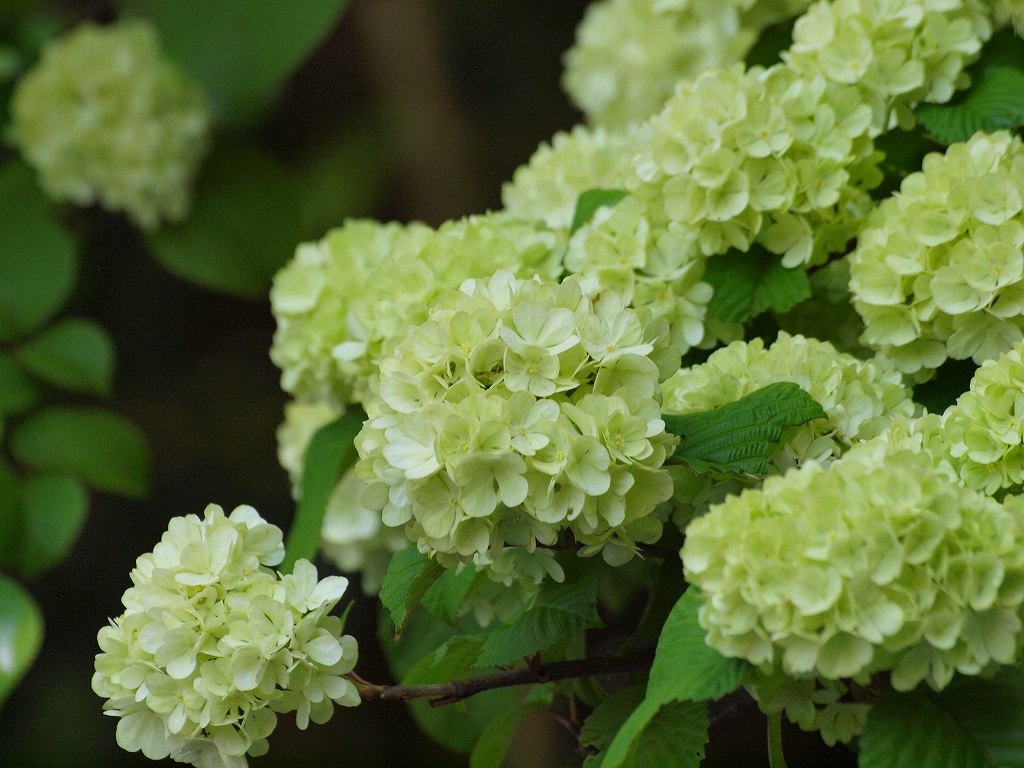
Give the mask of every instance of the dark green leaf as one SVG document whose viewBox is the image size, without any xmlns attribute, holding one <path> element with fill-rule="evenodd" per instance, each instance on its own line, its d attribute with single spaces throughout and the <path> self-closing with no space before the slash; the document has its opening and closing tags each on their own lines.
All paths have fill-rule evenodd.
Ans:
<svg viewBox="0 0 1024 768">
<path fill-rule="evenodd" d="M 917 118 L 930 136 L 946 145 L 966 140 L 979 131 L 991 132 L 1001 129 L 1014 129 L 1024 124 L 1024 72 L 1014 67 L 1002 66 L 982 66 L 972 70 L 973 84 L 966 90 L 956 95 L 952 101 L 943 105 L 921 103 L 916 110 Z"/>
<path fill-rule="evenodd" d="M 793 42 L 792 34 L 796 17 L 768 26 L 761 33 L 757 41 L 746 55 L 745 60 L 747 67 L 759 66 L 770 67 L 780 61 L 780 53 L 788 49 Z"/>
<path fill-rule="evenodd" d="M 695 588 L 690 588 L 678 601 L 666 621 L 659 640 L 648 686 L 647 697 L 661 703 L 676 701 L 702 701 L 719 698 L 739 687 L 744 675 L 751 667 L 748 663 L 740 659 L 724 657 L 705 643 L 706 631 L 699 625 L 697 615 L 702 602 Z"/>
<path fill-rule="evenodd" d="M 575 232 L 590 221 L 599 208 L 614 206 L 629 194 L 623 190 L 613 189 L 592 189 L 583 192 L 579 196 L 570 229 L 570 234 Z"/>
<path fill-rule="evenodd" d="M 714 293 L 708 305 L 708 312 L 711 317 L 730 323 L 744 323 L 769 310 L 785 312 L 811 295 L 807 273 L 801 268 L 788 269 L 782 266 L 782 257 L 771 253 L 755 244 L 746 254 L 735 250 L 709 259 L 702 280 L 714 287 Z"/>
<path fill-rule="evenodd" d="M 15 582 L 4 576 L 0 576 L 0 707 L 34 661 L 40 647 L 43 633 L 43 620 L 40 610 L 30 595 Z"/>
<path fill-rule="evenodd" d="M 19 499 L 17 478 L 5 462 L 0 458 L 0 568 L 7 568 L 14 565 L 21 533 L 21 510 Z"/>
<path fill-rule="evenodd" d="M 123 417 L 97 409 L 62 407 L 52 407 L 34 413 L 11 431 L 10 448 L 16 460 L 37 470 L 64 472 L 79 476 L 89 485 L 97 489 L 136 498 L 142 498 L 147 493 L 149 470 L 149 455 L 144 439 L 137 429 Z"/>
<path fill-rule="evenodd" d="M 562 584 L 548 582 L 543 585 L 532 605 L 504 626 L 489 635 L 478 660 L 478 666 L 500 666 L 512 664 L 538 652 L 546 650 L 580 632 L 601 625 L 596 609 L 597 593 L 597 581 L 594 572 L 587 572 L 578 578 L 568 579 Z"/>
<path fill-rule="evenodd" d="M 73 289 L 77 270 L 74 242 L 62 229 L 52 212 L 48 201 L 35 185 L 32 172 L 19 162 L 7 162 L 0 170 L 0 339 L 11 339 L 33 331 L 53 315 L 65 302 Z"/>
<path fill-rule="evenodd" d="M 528 701 L 514 707 L 511 711 L 492 721 L 483 731 L 470 756 L 470 768 L 501 768 L 506 753 L 524 718 L 534 713 L 548 710 L 550 703 L 542 701 Z"/>
<path fill-rule="evenodd" d="M 107 333 L 97 324 L 89 320 L 75 318 L 61 321 L 28 340 L 17 349 L 16 357 L 25 368 L 42 379 L 61 388 L 104 396 L 109 394 L 114 364 L 114 346 Z"/>
<path fill-rule="evenodd" d="M 30 476 L 21 481 L 20 490 L 22 523 L 18 561 L 21 570 L 28 578 L 33 578 L 50 569 L 64 558 L 75 542 L 85 522 L 88 510 L 88 494 L 80 482 L 72 477 L 57 475 Z"/>
<path fill-rule="evenodd" d="M 233 126 L 249 122 L 261 114 L 272 101 L 290 73 L 297 68 L 337 20 L 345 4 L 344 0 L 303 0 L 297 3 L 255 2 L 247 0 L 121 0 L 125 10 L 150 16 L 158 29 L 165 52 L 188 76 L 203 87 L 219 122 Z"/>
<path fill-rule="evenodd" d="M 660 706 L 648 698 L 641 703 L 619 729 L 607 750 L 600 768 L 699 768 L 704 756 L 704 748 L 707 741 L 707 708 L 705 702 L 678 702 Z"/>
<path fill-rule="evenodd" d="M 301 201 L 302 192 L 294 175 L 268 155 L 244 146 L 228 145 L 215 149 L 199 183 L 199 191 L 191 216 L 181 224 L 164 227 L 148 236 L 147 242 L 155 256 L 169 271 L 205 287 L 244 297 L 265 298 L 273 275 L 291 256 L 297 243 L 303 238 Z"/>
<path fill-rule="evenodd" d="M 308 446 L 304 457 L 301 498 L 286 541 L 286 556 L 280 568 L 284 572 L 290 572 L 298 559 L 314 559 L 319 546 L 323 521 L 328 502 L 341 476 L 355 461 L 357 457 L 354 440 L 362 425 L 363 415 L 360 409 L 352 409 L 320 428 L 314 435 Z"/>
<path fill-rule="evenodd" d="M 682 416 L 664 415 L 667 430 L 682 437 L 674 455 L 699 472 L 715 469 L 723 472 L 763 474 L 772 451 L 782 438 L 784 428 L 798 426 L 826 415 L 820 405 L 795 383 L 777 382 L 751 393 L 740 399 L 709 411 Z"/>
<path fill-rule="evenodd" d="M 12 355 L 6 352 L 0 351 L 0 415 L 17 413 L 33 405 L 38 397 L 38 390 L 31 379 L 16 362 Z"/>
<path fill-rule="evenodd" d="M 380 594 L 381 601 L 389 610 L 396 629 L 395 638 L 400 638 L 411 613 L 434 582 L 440 577 L 444 570 L 442 566 L 419 551 L 412 545 L 392 556 L 382 583 Z"/>
<path fill-rule="evenodd" d="M 597 706 L 584 722 L 580 732 L 580 743 L 597 749 L 600 753 L 587 761 L 587 768 L 595 768 L 603 762 L 604 753 L 608 748 L 624 723 L 645 698 L 644 687 L 634 686 L 613 693 Z"/>
<path fill-rule="evenodd" d="M 444 571 L 423 596 L 422 603 L 429 611 L 442 620 L 451 622 L 456 619 L 463 602 L 478 576 L 474 567 L 465 567 L 460 571 L 454 568 Z"/>
</svg>

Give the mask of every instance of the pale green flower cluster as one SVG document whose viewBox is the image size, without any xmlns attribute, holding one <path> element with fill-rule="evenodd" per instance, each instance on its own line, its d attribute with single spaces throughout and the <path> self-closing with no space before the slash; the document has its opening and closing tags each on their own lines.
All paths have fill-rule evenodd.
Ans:
<svg viewBox="0 0 1024 768">
<path fill-rule="evenodd" d="M 985 0 L 950 2 L 946 0 L 836 0 L 815 3 L 797 20 L 793 32 L 793 46 L 782 56 L 791 68 L 807 75 L 820 75 L 832 82 L 855 86 L 864 102 L 872 107 L 874 135 L 898 124 L 911 128 L 915 121 L 910 108 L 920 102 L 944 103 L 970 82 L 963 69 L 976 59 L 982 45 L 992 34 L 990 3 Z"/>
<path fill-rule="evenodd" d="M 811 677 L 794 678 L 777 672 L 770 675 L 758 674 L 752 682 L 746 683 L 744 687 L 758 703 L 759 708 L 766 714 L 784 713 L 788 720 L 806 731 L 818 731 L 824 742 L 830 746 L 840 742 L 849 743 L 863 732 L 871 707 L 861 695 L 862 689 L 851 681 L 830 680 Z"/>
<path fill-rule="evenodd" d="M 553 229 L 569 229 L 580 194 L 591 189 L 622 189 L 638 139 L 638 131 L 625 129 L 617 131 L 578 125 L 568 132 L 559 132 L 547 143 L 542 143 L 526 164 L 516 170 L 511 181 L 502 186 L 502 201 L 508 214 L 524 220 L 541 221 Z"/>
<path fill-rule="evenodd" d="M 879 184 L 878 155 L 868 134 L 872 113 L 854 88 L 828 83 L 823 77 L 802 77 L 782 65 L 746 70 L 741 66 L 706 71 L 693 82 L 682 82 L 661 113 L 652 119 L 636 159 L 630 190 L 661 208 L 668 219 L 694 229 L 701 252 L 709 256 L 735 248 L 745 251 L 756 241 L 783 257 L 786 268 L 822 263 L 830 253 L 843 251 L 872 205 L 867 190 Z"/>
<path fill-rule="evenodd" d="M 256 756 L 267 752 L 266 737 L 276 728 L 277 714 L 295 712 L 299 728 L 328 721 L 335 703 L 351 707 L 361 701 L 355 687 L 346 677 L 358 658 L 356 640 L 342 633 L 342 619 L 328 614 L 342 596 L 348 580 L 335 576 L 318 581 L 316 567 L 300 559 L 291 574 L 282 575 L 270 569 L 284 558 L 281 529 L 265 522 L 252 507 L 239 506 L 227 517 L 219 506 L 209 505 L 202 519 L 194 515 L 174 518 L 154 550 L 139 557 L 131 575 L 132 585 L 121 598 L 126 611 L 100 630 L 92 689 L 106 699 L 105 712 L 120 718 L 116 733 L 119 746 L 157 760 L 167 757 L 203 768 L 245 768 L 247 754 Z"/>
<path fill-rule="evenodd" d="M 564 55 L 563 87 L 593 124 L 618 127 L 640 122 L 659 110 L 680 80 L 693 78 L 706 69 L 729 64 L 742 59 L 765 27 L 796 15 L 808 6 L 807 0 L 726 0 L 604 0 L 591 4 L 577 30 L 574 46 Z"/>
<path fill-rule="evenodd" d="M 105 28 L 86 23 L 44 49 L 40 62 L 18 82 L 12 98 L 10 136 L 28 162 L 38 171 L 41 185 L 52 196 L 86 206 L 97 201 L 106 209 L 124 212 L 141 227 L 154 230 L 161 221 L 181 221 L 189 212 L 192 182 L 208 144 L 209 117 L 200 90 L 190 83 L 162 56 L 155 31 L 143 22 L 127 22 Z"/>
<path fill-rule="evenodd" d="M 391 556 L 409 543 L 402 532 L 383 526 L 379 512 L 367 508 L 360 502 L 365 486 L 351 469 L 344 473 L 328 500 L 321 531 L 321 553 L 340 570 L 347 573 L 360 572 L 362 590 L 368 594 L 376 594 L 380 587 Z M 292 486 L 293 497 L 298 501 L 301 497 L 301 483 L 305 462 L 305 453 L 316 431 L 339 416 L 342 411 L 325 403 L 304 403 L 293 401 L 286 404 L 284 421 L 277 430 L 279 463 L 288 473 Z"/>
<path fill-rule="evenodd" d="M 500 560 L 506 547 L 522 547 L 534 556 L 537 545 L 555 545 L 560 530 L 570 529 L 587 553 L 602 550 L 608 562 L 621 562 L 632 556 L 636 542 L 654 542 L 663 528 L 653 509 L 672 495 L 671 479 L 659 469 L 675 443 L 660 416 L 658 383 L 679 365 L 679 355 L 666 342 L 667 324 L 652 319 L 649 312 L 627 308 L 613 291 L 588 294 L 573 275 L 561 282 L 517 279 L 508 270 L 498 270 L 489 280 L 466 281 L 460 290 L 441 298 L 429 315 L 381 364 L 379 393 L 365 403 L 369 418 L 355 441 L 361 457 L 356 473 L 371 486 L 362 502 L 382 511 L 385 525 L 406 527 L 407 536 L 444 563 L 475 558 L 482 565 Z M 547 555 L 530 558 L 534 574 L 541 578 L 556 562 Z M 521 555 L 514 568 L 524 568 Z"/>
<path fill-rule="evenodd" d="M 725 333 L 726 327 L 707 329 L 706 309 L 713 293 L 711 286 L 701 281 L 706 259 L 701 253 L 690 230 L 669 225 L 658 216 L 652 216 L 646 205 L 636 197 L 629 196 L 614 206 L 599 208 L 591 220 L 570 237 L 564 262 L 567 270 L 582 277 L 594 279 L 600 286 L 616 291 L 630 306 L 649 308 L 656 317 L 664 317 L 669 321 L 671 343 L 683 354 L 706 341 L 713 343 L 716 339 L 715 329 Z"/>
<path fill-rule="evenodd" d="M 1003 504 L 959 484 L 952 470 L 910 450 L 890 450 L 881 462 L 873 446 L 864 451 L 855 448 L 826 470 L 814 463 L 766 480 L 762 488 L 733 496 L 690 524 L 682 554 L 687 581 L 699 588 L 705 600 L 699 616 L 709 644 L 727 656 L 747 659 L 766 675 L 781 673 L 793 678 L 848 679 L 865 686 L 873 673 L 889 671 L 893 689 L 909 692 L 923 681 L 937 691 L 947 686 L 955 672 L 973 676 L 997 664 L 1015 663 L 1020 648 L 1024 591 L 1024 503 L 1014 497 Z"/>
<path fill-rule="evenodd" d="M 271 292 L 272 309 L 278 324 L 270 356 L 282 371 L 281 387 L 303 401 L 328 401 L 340 405 L 364 400 L 382 359 L 411 327 L 423 322 L 432 303 L 441 294 L 456 288 L 466 279 L 488 277 L 498 268 L 509 269 L 521 276 L 555 278 L 561 272 L 560 255 L 564 237 L 538 224 L 523 222 L 500 212 L 445 223 L 437 231 L 420 224 L 400 225 L 354 220 L 328 233 L 320 242 L 299 244 L 294 259 L 276 275 Z"/>
<path fill-rule="evenodd" d="M 996 357 L 1024 337 L 1024 147 L 1020 139 L 1006 132 L 976 134 L 968 142 L 951 145 L 944 154 L 932 153 L 924 159 L 923 170 L 905 178 L 898 193 L 883 202 L 871 215 L 850 258 L 851 286 L 855 306 L 867 326 L 862 341 L 892 357 L 904 372 L 927 374 L 948 359 L 972 358 L 977 363 Z"/>
<path fill-rule="evenodd" d="M 852 444 L 878 436 L 897 415 L 911 415 L 915 407 L 898 371 L 883 360 L 862 360 L 837 351 L 830 343 L 782 332 L 772 345 L 766 349 L 762 338 L 735 342 L 712 353 L 705 363 L 679 371 L 663 383 L 663 414 L 686 414 L 705 411 L 737 400 L 759 389 L 777 382 L 795 382 L 821 405 L 827 416 L 799 427 L 769 463 L 777 471 L 808 462 L 827 463 L 841 456 Z"/>
</svg>

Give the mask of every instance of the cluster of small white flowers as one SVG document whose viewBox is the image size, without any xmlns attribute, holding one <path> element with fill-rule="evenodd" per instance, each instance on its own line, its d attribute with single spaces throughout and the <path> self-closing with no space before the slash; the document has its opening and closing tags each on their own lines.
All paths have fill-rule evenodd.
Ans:
<svg viewBox="0 0 1024 768">
<path fill-rule="evenodd" d="M 978 133 L 967 142 L 954 144 L 944 154 L 932 153 L 924 159 L 923 170 L 905 178 L 898 193 L 884 201 L 869 218 L 850 257 L 851 283 L 854 305 L 866 323 L 863 342 L 893 358 L 904 372 L 928 374 L 948 358 L 972 358 L 977 364 L 997 356 L 1024 338 L 1024 145 L 1018 137 L 1000 131 L 993 134 Z"/>
<path fill-rule="evenodd" d="M 685 414 L 705 411 L 737 400 L 770 384 L 786 381 L 796 383 L 821 405 L 828 417 L 804 424 L 769 461 L 778 472 L 808 462 L 827 463 L 840 456 L 854 443 L 878 436 L 897 415 L 910 416 L 916 409 L 898 371 L 884 360 L 861 360 L 837 351 L 830 343 L 782 332 L 772 345 L 766 349 L 762 338 L 736 342 L 714 352 L 705 363 L 679 371 L 663 383 L 663 414 Z"/>
<path fill-rule="evenodd" d="M 365 486 L 350 468 L 342 477 L 327 502 L 321 533 L 321 553 L 342 571 L 348 573 L 360 572 L 363 592 L 373 595 L 379 590 L 391 556 L 409 543 L 402 532 L 383 526 L 379 512 L 367 508 L 360 502 Z M 295 500 L 301 499 L 301 483 L 305 462 L 305 453 L 316 431 L 340 415 L 340 410 L 325 403 L 303 403 L 292 401 L 285 405 L 285 418 L 277 432 L 279 463 L 288 472 Z"/>
<path fill-rule="evenodd" d="M 679 80 L 692 79 L 708 68 L 731 64 L 743 58 L 764 28 L 798 14 L 806 8 L 809 0 L 779 0 L 771 3 L 748 0 L 604 0 L 591 4 L 577 29 L 574 46 L 564 55 L 563 88 L 595 125 L 620 127 L 645 120 L 660 109 Z"/>
<path fill-rule="evenodd" d="M 756 241 L 783 258 L 784 267 L 822 264 L 830 253 L 843 251 L 873 204 L 867 192 L 882 180 L 877 167 L 879 156 L 868 133 L 873 115 L 854 88 L 829 83 L 822 77 L 803 76 L 782 65 L 746 70 L 741 66 L 706 71 L 693 82 L 682 82 L 662 111 L 649 122 L 627 188 L 662 209 L 668 220 L 694 229 L 701 252 L 709 256 L 735 248 L 745 251 Z"/>
<path fill-rule="evenodd" d="M 495 561 L 507 545 L 533 550 L 537 544 L 554 545 L 560 530 L 568 528 L 590 553 L 602 549 L 606 560 L 620 562 L 631 557 L 636 542 L 653 542 L 661 533 L 661 521 L 651 512 L 671 495 L 671 481 L 660 468 L 675 441 L 660 418 L 658 383 L 678 366 L 678 355 L 666 342 L 667 324 L 652 319 L 648 311 L 628 309 L 611 290 L 588 296 L 572 275 L 561 283 L 517 279 L 501 269 L 488 280 L 470 281 L 435 304 L 428 321 L 417 327 L 382 364 L 378 395 L 365 403 L 369 418 L 356 441 L 361 458 L 356 473 L 371 486 L 363 503 L 382 511 L 387 526 L 406 526 L 407 535 L 425 551 L 441 556 L 442 562 L 484 557 Z"/>
<path fill-rule="evenodd" d="M 121 598 L 126 611 L 99 631 L 93 690 L 106 699 L 105 713 L 119 717 L 117 743 L 127 751 L 141 751 L 152 760 L 168 757 L 203 768 L 245 768 L 247 755 L 264 754 L 279 713 L 295 712 L 299 728 L 328 721 L 335 703 L 351 707 L 361 701 L 355 687 L 346 677 L 358 658 L 356 640 L 342 633 L 342 619 L 328 614 L 342 596 L 348 580 L 334 576 L 318 581 L 316 568 L 306 560 L 297 561 L 293 574 L 280 575 L 269 568 L 283 559 L 282 533 L 250 507 L 240 506 L 227 517 L 217 505 L 209 505 L 202 520 L 194 515 L 174 518 L 154 551 L 140 556 L 131 575 L 133 585 Z"/>
<path fill-rule="evenodd" d="M 315 243 L 300 244 L 292 261 L 276 275 L 271 292 L 271 306 L 278 323 L 270 356 L 282 371 L 282 387 L 302 401 L 328 401 L 340 405 L 364 400 L 382 359 L 411 327 L 425 321 L 429 307 L 439 295 L 458 287 L 464 279 L 486 277 L 499 268 L 509 269 L 523 277 L 557 277 L 561 271 L 560 252 L 564 237 L 538 224 L 523 222 L 502 212 L 448 222 L 435 231 L 419 223 L 406 226 L 352 220 Z"/>
<path fill-rule="evenodd" d="M 50 195 L 85 206 L 98 200 L 106 209 L 125 212 L 141 227 L 154 230 L 161 221 L 181 221 L 189 211 L 193 177 L 206 150 L 209 119 L 201 92 L 162 57 L 155 31 L 143 22 L 127 22 L 105 28 L 86 23 L 44 49 L 40 62 L 18 81 L 11 103 L 10 137 L 39 174 L 42 186 Z"/>
</svg>

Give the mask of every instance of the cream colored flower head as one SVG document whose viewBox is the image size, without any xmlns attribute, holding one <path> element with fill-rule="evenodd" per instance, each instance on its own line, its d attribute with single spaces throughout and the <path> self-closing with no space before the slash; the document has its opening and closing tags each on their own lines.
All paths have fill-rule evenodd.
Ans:
<svg viewBox="0 0 1024 768">
<path fill-rule="evenodd" d="M 245 768 L 247 755 L 263 755 L 279 714 L 295 712 L 299 728 L 329 720 L 335 704 L 354 707 L 360 700 L 354 685 L 345 677 L 357 661 L 357 641 L 342 632 L 342 619 L 329 614 L 347 588 L 347 579 L 335 576 L 318 580 L 315 566 L 300 559 L 290 575 L 271 570 L 285 556 L 280 529 L 264 521 L 252 507 L 240 506 L 227 516 L 219 506 L 209 505 L 202 519 L 194 515 L 174 518 L 154 550 L 139 557 L 122 601 L 126 611 L 99 631 L 93 690 L 105 699 L 104 712 L 118 718 L 117 739 L 119 746 L 157 760 L 167 757 L 204 768 Z"/>
<path fill-rule="evenodd" d="M 162 222 L 179 222 L 189 213 L 193 181 L 208 144 L 209 117 L 201 92 L 162 56 L 155 31 L 147 23 L 135 21 L 102 27 L 86 23 L 44 49 L 40 62 L 18 81 L 11 103 L 10 138 L 38 173 L 42 187 L 52 196 L 85 206 L 97 202 L 110 211 L 124 211 L 138 226 L 152 231 Z"/>
</svg>

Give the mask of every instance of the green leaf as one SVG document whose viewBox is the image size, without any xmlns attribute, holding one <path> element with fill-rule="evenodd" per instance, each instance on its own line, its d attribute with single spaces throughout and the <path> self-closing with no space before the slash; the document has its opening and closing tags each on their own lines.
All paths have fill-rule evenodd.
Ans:
<svg viewBox="0 0 1024 768">
<path fill-rule="evenodd" d="M 0 568 L 6 568 L 14 565 L 21 531 L 21 510 L 19 499 L 17 478 L 6 463 L 0 458 Z"/>
<path fill-rule="evenodd" d="M 163 227 L 146 238 L 155 257 L 172 273 L 205 287 L 242 297 L 265 298 L 274 274 L 291 256 L 297 243 L 302 239 L 302 191 L 292 173 L 266 154 L 245 146 L 225 145 L 215 149 L 199 183 L 198 194 L 190 217 L 181 224 Z"/>
<path fill-rule="evenodd" d="M 550 704 L 546 701 L 528 701 L 516 706 L 503 716 L 492 721 L 483 731 L 475 745 L 470 756 L 470 768 L 501 768 L 506 753 L 524 718 L 537 712 L 549 710 Z"/>
<path fill-rule="evenodd" d="M 547 649 L 586 629 L 602 626 L 596 610 L 597 594 L 597 580 L 594 572 L 588 572 L 575 579 L 568 579 L 562 584 L 547 582 L 541 587 L 533 604 L 507 624 L 489 635 L 478 660 L 478 666 L 501 666 L 510 664 Z"/>
<path fill-rule="evenodd" d="M 25 478 L 21 483 L 20 492 L 22 521 L 19 553 L 18 557 L 20 570 L 29 578 L 33 578 L 48 570 L 64 559 L 76 540 L 85 522 L 88 510 L 88 494 L 80 482 L 73 477 L 58 475 L 45 475 Z"/>
<path fill-rule="evenodd" d="M 389 611 L 396 629 L 395 634 L 396 641 L 400 638 L 410 615 L 433 583 L 440 577 L 444 570 L 442 566 L 418 551 L 414 544 L 392 556 L 382 583 L 380 594 L 381 601 Z"/>
<path fill-rule="evenodd" d="M 8 162 L 0 168 L 0 340 L 11 339 L 33 331 L 44 323 L 66 302 L 74 286 L 77 268 L 74 242 L 63 230 L 53 214 L 49 202 L 35 184 L 32 172 L 20 162 Z"/>
<path fill-rule="evenodd" d="M 66 472 L 80 477 L 89 485 L 97 489 L 140 499 L 147 493 L 150 461 L 144 438 L 134 426 L 122 417 L 99 409 L 64 407 L 52 407 L 35 412 L 12 430 L 10 441 L 11 451 L 16 460 L 27 466 L 44 471 Z"/>
<path fill-rule="evenodd" d="M 641 703 L 619 729 L 600 764 L 602 768 L 699 768 L 704 756 L 708 723 L 706 702 L 677 702 L 662 706 L 648 698 Z"/>
<path fill-rule="evenodd" d="M 1024 72 L 1016 68 L 1007 66 L 983 66 L 972 69 L 973 84 L 967 90 L 957 94 L 951 101 L 943 105 L 921 103 L 916 110 L 917 118 L 931 137 L 946 145 L 966 140 L 979 131 L 991 132 L 1001 129 L 1015 129 L 1024 124 Z"/>
<path fill-rule="evenodd" d="M 17 360 L 28 370 L 43 380 L 65 389 L 104 396 L 109 394 L 114 365 L 114 346 L 108 334 L 96 323 L 87 319 L 74 318 L 61 321 L 22 344 L 16 351 Z"/>
<path fill-rule="evenodd" d="M 338 19 L 345 4 L 344 0 L 303 0 L 297 3 L 255 2 L 247 0 L 121 0 L 124 10 L 149 16 L 158 29 L 165 52 L 189 77 L 202 86 L 220 124 L 237 125 L 253 121 L 270 105 L 291 72 L 297 68 Z"/>
<path fill-rule="evenodd" d="M 302 494 L 286 542 L 286 556 L 280 567 L 283 572 L 290 573 L 297 559 L 314 559 L 319 546 L 323 521 L 328 502 L 336 487 L 340 477 L 355 461 L 358 456 L 353 442 L 362 425 L 363 415 L 360 409 L 352 409 L 322 427 L 315 433 L 306 450 L 301 488 Z"/>
<path fill-rule="evenodd" d="M 702 280 L 713 287 L 714 293 L 708 305 L 708 312 L 711 317 L 728 323 L 744 323 L 767 311 L 785 312 L 811 295 L 807 273 L 801 268 L 788 269 L 782 266 L 782 257 L 771 253 L 755 243 L 746 254 L 735 250 L 709 259 Z"/>
<path fill-rule="evenodd" d="M 751 48 L 745 58 L 746 67 L 761 66 L 767 68 L 779 62 L 781 53 L 790 47 L 793 39 L 792 33 L 796 17 L 773 24 L 763 29 L 757 41 Z"/>
<path fill-rule="evenodd" d="M 478 575 L 473 567 L 465 567 L 460 571 L 455 568 L 445 570 L 426 592 L 421 602 L 425 608 L 442 620 L 452 622 L 456 619 L 463 602 L 476 580 Z"/>
<path fill-rule="evenodd" d="M 0 576 L 0 707 L 34 661 L 40 647 L 43 633 L 43 619 L 37 604 L 21 586 L 7 577 Z"/>
<path fill-rule="evenodd" d="M 570 234 L 574 233 L 591 220 L 600 207 L 610 207 L 615 205 L 628 195 L 627 191 L 615 189 L 591 189 L 581 193 L 578 199 L 570 229 Z"/>
<path fill-rule="evenodd" d="M 0 351 L 0 415 L 19 413 L 34 404 L 38 397 L 38 391 L 32 380 L 17 363 L 12 355 L 6 352 Z"/>
<path fill-rule="evenodd" d="M 661 703 L 676 701 L 701 701 L 718 698 L 738 688 L 750 665 L 742 660 L 723 656 L 705 643 L 706 632 L 700 625 L 697 617 L 702 601 L 695 588 L 690 588 L 679 600 L 667 618 L 658 643 L 648 686 L 647 697 Z"/>
<path fill-rule="evenodd" d="M 667 430 L 683 438 L 674 455 L 700 473 L 713 469 L 725 472 L 756 474 L 764 474 L 769 456 L 782 439 L 785 428 L 798 426 L 826 415 L 820 405 L 795 383 L 777 382 L 751 393 L 738 400 L 709 411 L 681 416 L 664 415 Z"/>
<path fill-rule="evenodd" d="M 603 762 L 604 753 L 609 747 L 618 732 L 629 717 L 645 698 L 644 687 L 634 686 L 617 691 L 609 696 L 594 709 L 584 722 L 580 732 L 580 743 L 597 749 L 599 754 L 586 761 L 586 768 L 595 768 Z"/>
</svg>

